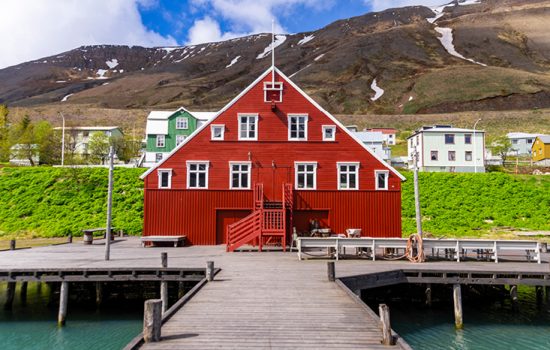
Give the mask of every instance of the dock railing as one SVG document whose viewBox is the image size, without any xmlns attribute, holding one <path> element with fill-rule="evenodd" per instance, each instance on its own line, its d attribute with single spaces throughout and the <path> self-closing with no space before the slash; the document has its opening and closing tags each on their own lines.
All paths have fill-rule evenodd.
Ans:
<svg viewBox="0 0 550 350">
<path fill-rule="evenodd" d="M 485 256 L 498 263 L 499 259 L 503 252 L 517 252 L 522 253 L 526 257 L 527 261 L 535 261 L 540 264 L 541 262 L 541 243 L 537 241 L 521 240 L 493 240 L 471 239 L 423 239 L 423 247 L 425 256 L 439 257 L 439 253 L 443 251 L 446 257 L 449 257 L 459 262 L 466 257 L 469 251 L 474 251 L 480 255 Z M 353 249 L 357 252 L 366 252 L 373 261 L 376 261 L 377 252 L 384 249 L 403 250 L 407 249 L 408 239 L 404 238 L 345 238 L 335 237 L 325 238 L 301 237 L 297 239 L 298 256 L 301 261 L 307 250 L 317 249 L 316 250 L 326 249 L 326 256 L 333 257 L 338 260 L 342 254 L 346 254 L 346 249 Z"/>
</svg>

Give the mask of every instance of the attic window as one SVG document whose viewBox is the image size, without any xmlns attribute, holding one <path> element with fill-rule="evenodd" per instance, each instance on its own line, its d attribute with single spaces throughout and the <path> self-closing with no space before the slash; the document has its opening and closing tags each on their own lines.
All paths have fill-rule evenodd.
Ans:
<svg viewBox="0 0 550 350">
<path fill-rule="evenodd" d="M 224 136 L 225 126 L 223 125 L 211 125 L 211 140 L 224 140 Z"/>
<path fill-rule="evenodd" d="M 158 188 L 161 189 L 169 189 L 171 188 L 171 184 L 172 170 L 170 169 L 159 169 L 158 172 Z"/>
<path fill-rule="evenodd" d="M 282 102 L 282 97 L 283 83 L 281 82 L 264 82 L 264 102 Z"/>
</svg>

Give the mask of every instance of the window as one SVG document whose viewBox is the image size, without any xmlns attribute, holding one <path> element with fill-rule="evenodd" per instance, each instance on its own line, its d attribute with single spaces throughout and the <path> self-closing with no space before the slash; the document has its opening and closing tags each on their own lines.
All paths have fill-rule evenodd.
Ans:
<svg viewBox="0 0 550 350">
<path fill-rule="evenodd" d="M 465 161 L 472 161 L 472 151 L 465 151 Z"/>
<path fill-rule="evenodd" d="M 337 163 L 338 171 L 338 189 L 343 190 L 358 190 L 358 177 L 359 163 Z"/>
<path fill-rule="evenodd" d="M 307 140 L 307 127 L 308 115 L 288 115 L 288 140 Z"/>
<path fill-rule="evenodd" d="M 416 146 L 420 145 L 419 144 L 419 137 L 417 134 L 416 139 Z"/>
<path fill-rule="evenodd" d="M 156 147 L 163 148 L 161 147 L 165 147 L 165 135 L 157 135 L 156 138 Z"/>
<path fill-rule="evenodd" d="M 438 159 L 438 151 L 431 151 L 431 161 L 437 161 Z"/>
<path fill-rule="evenodd" d="M 155 160 L 156 162 L 160 162 L 163 158 L 163 154 L 161 153 L 156 153 L 155 156 Z"/>
<path fill-rule="evenodd" d="M 375 173 L 375 182 L 376 182 L 375 186 L 376 190 L 388 190 L 389 171 L 385 170 L 376 170 Z"/>
<path fill-rule="evenodd" d="M 184 142 L 184 141 L 187 137 L 187 135 L 176 135 L 176 146 L 177 146 L 183 142 Z"/>
<path fill-rule="evenodd" d="M 323 137 L 323 141 L 335 141 L 336 126 L 332 125 L 323 125 L 322 127 Z"/>
<path fill-rule="evenodd" d="M 192 189 L 208 189 L 208 177 L 209 161 L 187 161 L 187 188 Z"/>
<path fill-rule="evenodd" d="M 465 134 L 464 136 L 465 140 L 465 144 L 471 144 L 472 142 L 472 134 Z"/>
<path fill-rule="evenodd" d="M 445 144 L 454 144 L 455 142 L 455 135 L 453 134 L 445 134 Z"/>
<path fill-rule="evenodd" d="M 456 159 L 456 152 L 454 151 L 448 151 L 448 160 L 451 161 L 455 161 Z"/>
<path fill-rule="evenodd" d="M 258 114 L 252 115 L 238 115 L 239 121 L 239 140 L 257 140 L 257 126 Z"/>
<path fill-rule="evenodd" d="M 250 185 L 251 163 L 249 162 L 229 162 L 230 170 L 230 189 L 250 189 Z"/>
<path fill-rule="evenodd" d="M 176 119 L 176 129 L 188 129 L 188 118 L 186 117 L 180 117 Z"/>
<path fill-rule="evenodd" d="M 264 102 L 282 102 L 282 97 L 283 83 L 281 82 L 264 82 Z"/>
<path fill-rule="evenodd" d="M 518 144 L 518 140 L 516 139 L 512 139 L 512 144 Z"/>
<path fill-rule="evenodd" d="M 295 188 L 298 189 L 312 190 L 316 189 L 316 178 L 317 162 L 306 162 L 302 163 L 296 162 L 295 165 Z"/>
<path fill-rule="evenodd" d="M 527 139 L 527 143 L 530 144 L 534 143 L 533 142 L 533 139 Z"/>
<path fill-rule="evenodd" d="M 224 140 L 224 134 L 225 126 L 223 125 L 211 125 L 211 140 Z"/>
<path fill-rule="evenodd" d="M 171 184 L 172 170 L 170 169 L 159 169 L 158 172 L 158 188 L 161 189 L 167 189 L 171 188 Z"/>
</svg>

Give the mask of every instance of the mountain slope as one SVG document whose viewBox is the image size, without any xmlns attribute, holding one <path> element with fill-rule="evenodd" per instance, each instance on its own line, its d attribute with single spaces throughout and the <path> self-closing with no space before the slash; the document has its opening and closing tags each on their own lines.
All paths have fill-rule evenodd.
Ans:
<svg viewBox="0 0 550 350">
<path fill-rule="evenodd" d="M 276 65 L 331 112 L 357 114 L 433 113 L 452 111 L 521 109 L 550 107 L 550 38 L 547 34 L 550 0 L 468 0 L 436 9 L 419 6 L 388 10 L 338 21 L 314 32 L 277 36 Z M 0 102 L 16 106 L 32 106 L 48 104 L 70 104 L 108 108 L 172 108 L 183 105 L 196 110 L 220 108 L 270 65 L 269 48 L 271 37 L 265 33 L 223 42 L 173 48 L 150 48 L 119 46 L 97 46 L 83 47 L 57 55 L 0 70 Z M 373 78 L 384 93 L 374 101 Z"/>
</svg>

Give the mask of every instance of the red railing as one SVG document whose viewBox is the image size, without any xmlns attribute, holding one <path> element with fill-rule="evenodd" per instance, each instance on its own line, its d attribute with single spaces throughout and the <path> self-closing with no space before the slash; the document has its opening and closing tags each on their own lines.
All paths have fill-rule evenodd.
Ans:
<svg viewBox="0 0 550 350">
<path fill-rule="evenodd" d="M 256 210 L 263 209 L 263 201 L 264 203 L 263 194 L 263 183 L 257 183 L 256 185 L 255 183 L 253 194 L 254 192 L 254 205 L 255 205 L 254 209 Z"/>
<path fill-rule="evenodd" d="M 285 228 L 284 215 L 284 209 L 263 209 L 263 217 L 262 230 L 264 233 L 271 232 L 284 232 Z"/>
<path fill-rule="evenodd" d="M 227 227 L 227 235 L 226 239 L 227 245 L 226 251 L 233 251 L 245 244 L 250 242 L 256 238 L 260 237 L 261 242 L 262 222 L 262 210 L 257 210 L 241 220 Z"/>
</svg>

